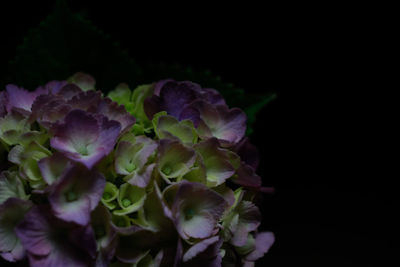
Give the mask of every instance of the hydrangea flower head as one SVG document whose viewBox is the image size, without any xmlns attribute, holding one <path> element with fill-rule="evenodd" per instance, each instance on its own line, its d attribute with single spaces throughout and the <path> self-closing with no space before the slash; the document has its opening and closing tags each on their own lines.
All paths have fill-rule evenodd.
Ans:
<svg viewBox="0 0 400 267">
<path fill-rule="evenodd" d="M 12 263 L 27 262 L 32 266 L 237 266 L 254 266 L 254 262 L 268 252 L 275 239 L 273 233 L 259 231 L 262 216 L 253 199 L 259 192 L 272 192 L 274 188 L 262 187 L 262 179 L 256 172 L 259 160 L 257 149 L 245 135 L 247 117 L 241 109 L 229 107 L 220 93 L 213 88 L 204 88 L 193 82 L 168 79 L 138 86 L 134 91 L 126 83 L 121 83 L 105 97 L 102 92 L 97 91 L 95 78 L 85 73 L 77 73 L 65 80 L 51 81 L 30 92 L 15 85 L 8 85 L 0 93 L 0 153 L 5 162 L 0 165 L 0 257 Z"/>
</svg>

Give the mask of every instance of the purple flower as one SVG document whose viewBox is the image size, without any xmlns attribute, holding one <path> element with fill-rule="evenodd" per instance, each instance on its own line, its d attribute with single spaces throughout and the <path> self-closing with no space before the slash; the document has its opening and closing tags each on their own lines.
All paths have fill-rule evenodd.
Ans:
<svg viewBox="0 0 400 267">
<path fill-rule="evenodd" d="M 251 252 L 245 255 L 244 260 L 247 262 L 253 262 L 259 259 L 265 255 L 269 250 L 275 241 L 275 237 L 273 233 L 271 232 L 261 232 L 256 234 L 252 241 L 251 240 L 253 248 Z"/>
<path fill-rule="evenodd" d="M 207 239 L 202 240 L 195 244 L 186 251 L 183 256 L 183 261 L 189 266 L 207 266 L 214 267 L 221 266 L 222 260 L 220 253 L 220 249 L 223 242 L 223 239 L 218 236 L 214 236 Z"/>
<path fill-rule="evenodd" d="M 95 236 L 90 225 L 82 226 L 74 224 L 70 224 L 59 220 L 53 216 L 49 207 L 43 206 L 35 206 L 25 216 L 22 222 L 17 226 L 15 231 L 28 255 L 30 266 L 36 267 L 59 266 L 80 266 L 84 267 L 89 266 L 93 263 L 96 255 L 96 245 Z"/>
<path fill-rule="evenodd" d="M 184 181 L 170 186 L 163 192 L 163 196 L 169 207 L 178 232 L 183 239 L 196 238 L 207 238 L 214 234 L 215 234 L 218 221 L 221 217 L 224 211 L 226 204 L 224 198 L 214 191 L 211 190 L 202 184 L 191 182 Z"/>
<path fill-rule="evenodd" d="M 7 100 L 7 102 L 6 109 L 9 114 L 13 108 L 14 109 L 15 109 L 22 113 L 26 114 L 30 114 L 32 105 L 38 95 L 46 93 L 43 89 L 39 89 L 33 92 L 30 92 L 24 89 L 11 84 L 10 84 L 6 86 Z"/>
<path fill-rule="evenodd" d="M 46 94 L 48 95 L 42 95 L 38 96 L 32 106 L 32 113 L 29 121 L 35 121 L 35 120 L 47 129 L 51 128 L 51 127 L 55 122 L 63 120 L 66 114 L 67 114 L 73 109 L 70 105 L 66 103 L 66 100 L 60 95 Z"/>
<path fill-rule="evenodd" d="M 117 102 L 113 102 L 110 98 L 105 98 L 100 101 L 95 110 L 95 113 L 102 114 L 108 118 L 108 119 L 118 121 L 121 125 L 121 131 L 124 132 L 128 131 L 133 125 L 137 119 L 128 113 L 123 105 L 118 105 L 118 103 Z"/>
<path fill-rule="evenodd" d="M 65 117 L 65 122 L 56 126 L 54 130 L 55 133 L 53 137 L 50 141 L 51 146 L 65 155 L 65 156 L 74 161 L 80 162 L 90 169 L 104 157 L 110 153 L 113 148 L 120 133 L 121 126 L 118 122 L 109 120 L 103 116 L 96 116 L 80 110 L 73 110 Z"/>
<path fill-rule="evenodd" d="M 252 167 L 242 162 L 242 163 L 238 169 L 236 170 L 236 174 L 232 180 L 235 183 L 241 186 L 248 188 L 256 189 L 260 188 L 262 183 L 261 178 L 259 175 L 257 175 Z"/>
<path fill-rule="evenodd" d="M 44 180 L 48 185 L 51 185 L 58 180 L 68 172 L 73 166 L 72 162 L 62 154 L 58 152 L 57 152 L 51 156 L 43 158 L 37 163 L 40 171 L 40 173 Z"/>
<path fill-rule="evenodd" d="M 102 95 L 101 92 L 97 91 L 89 90 L 91 91 L 82 91 L 75 95 L 67 101 L 67 104 L 71 106 L 73 110 L 74 109 L 79 109 L 87 111 L 92 110 L 96 110 L 96 109 L 99 105 L 102 99 Z"/>
<path fill-rule="evenodd" d="M 195 127 L 198 129 L 201 138 L 217 137 L 224 146 L 231 146 L 239 142 L 244 136 L 246 128 L 246 115 L 238 108 L 229 109 L 222 97 L 216 90 L 208 88 L 202 88 L 197 84 L 188 81 L 178 82 L 171 80 L 164 80 L 157 83 L 154 87 L 154 95 L 144 101 L 144 109 L 149 119 L 153 119 L 153 116 L 158 112 L 163 111 L 179 120 L 189 119 L 193 121 Z"/>
<path fill-rule="evenodd" d="M 237 108 L 230 109 L 225 105 L 212 105 L 204 101 L 199 100 L 191 104 L 191 107 L 195 109 L 199 112 L 201 120 L 197 128 L 200 137 L 203 138 L 215 137 L 219 139 L 222 146 L 231 146 L 239 142 L 245 136 L 247 118 L 244 112 Z"/>
<path fill-rule="evenodd" d="M 10 198 L 0 205 L 0 256 L 7 260 L 13 262 L 23 259 L 25 256 L 25 252 L 15 232 L 15 228 L 23 219 L 26 212 L 31 208 L 32 204 L 30 201 L 27 201 L 16 198 Z"/>
<path fill-rule="evenodd" d="M 196 128 L 200 120 L 199 112 L 191 107 L 190 104 L 199 99 L 201 99 L 213 105 L 226 105 L 221 95 L 216 90 L 207 88 L 208 89 L 201 88 L 198 84 L 188 81 L 179 82 L 172 80 L 162 80 L 155 84 L 154 89 L 154 95 L 151 97 L 146 99 L 144 103 L 144 110 L 149 119 L 152 119 L 155 114 L 161 111 L 165 111 L 179 120 L 188 119 L 192 120 Z"/>
<path fill-rule="evenodd" d="M 49 195 L 49 200 L 55 216 L 67 222 L 73 222 L 77 224 L 84 225 L 88 224 L 90 219 L 90 214 L 97 206 L 102 196 L 105 185 L 105 179 L 101 174 L 94 170 L 88 170 L 82 166 L 77 165 L 72 168 L 58 181 L 51 188 Z"/>
</svg>

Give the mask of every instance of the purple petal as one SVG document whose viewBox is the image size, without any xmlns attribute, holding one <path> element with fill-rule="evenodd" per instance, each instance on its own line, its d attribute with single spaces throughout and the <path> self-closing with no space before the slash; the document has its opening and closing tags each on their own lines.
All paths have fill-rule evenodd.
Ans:
<svg viewBox="0 0 400 267">
<path fill-rule="evenodd" d="M 201 123 L 200 112 L 196 108 L 189 105 L 188 105 L 184 108 L 183 108 L 180 114 L 178 119 L 181 120 L 183 120 L 188 119 L 192 121 L 194 126 L 197 128 L 200 123 Z"/>
<path fill-rule="evenodd" d="M 218 241 L 219 241 L 220 237 L 219 236 L 215 236 L 201 241 L 189 248 L 183 256 L 183 261 L 186 262 L 194 258 L 198 255 L 203 252 L 211 245 L 212 245 Z"/>
<path fill-rule="evenodd" d="M 72 224 L 67 224 L 54 218 L 47 206 L 33 207 L 25 216 L 24 220 L 16 227 L 16 232 L 24 248 L 28 251 L 29 261 L 31 266 L 89 266 L 93 260 L 96 252 L 96 245 L 93 231 L 90 226 L 82 227 Z"/>
<path fill-rule="evenodd" d="M 38 164 L 40 171 L 41 175 L 48 185 L 52 184 L 63 176 L 63 174 L 67 173 L 71 168 L 72 167 L 72 163 L 65 157 L 60 153 L 56 153 L 49 157 L 44 158 L 39 161 Z"/>
<path fill-rule="evenodd" d="M 197 267 L 205 266 L 216 267 L 220 267 L 222 263 L 222 258 L 220 254 L 220 249 L 224 240 L 218 236 L 216 236 L 211 238 L 203 240 L 196 244 L 185 253 L 185 257 L 191 250 L 193 258 L 186 263 L 185 265 Z"/>
<path fill-rule="evenodd" d="M 58 95 L 48 94 L 50 95 L 41 95 L 36 98 L 32 106 L 32 113 L 30 118 L 30 122 L 37 121 L 46 128 L 50 128 L 54 122 L 63 120 L 66 114 L 68 114 L 72 107 L 66 103 L 65 99 Z"/>
<path fill-rule="evenodd" d="M 49 82 L 43 87 L 42 87 L 45 93 L 53 94 L 57 94 L 60 90 L 63 87 L 69 83 L 66 81 L 60 81 L 54 80 Z M 40 86 L 37 90 L 39 89 L 40 91 Z"/>
<path fill-rule="evenodd" d="M 154 115 L 159 112 L 160 112 L 161 100 L 159 96 L 154 95 L 150 97 L 145 99 L 143 105 L 144 111 L 149 120 L 152 120 Z"/>
<path fill-rule="evenodd" d="M 197 98 L 197 94 L 193 90 L 191 85 L 186 83 L 181 84 L 174 82 L 167 82 L 160 91 L 161 105 L 162 110 L 166 110 L 168 114 L 178 118 L 180 117 L 180 114 L 185 106 L 186 105 L 192 102 Z"/>
<path fill-rule="evenodd" d="M 226 103 L 224 99 L 220 93 L 216 90 L 211 88 L 203 88 L 202 91 L 202 98 L 211 104 L 216 105 L 225 105 L 226 107 Z"/>
<path fill-rule="evenodd" d="M 155 163 L 153 163 L 146 166 L 141 170 L 138 172 L 136 172 L 132 175 L 130 175 L 125 178 L 128 180 L 126 180 L 129 184 L 137 186 L 143 188 L 147 187 L 148 183 L 149 184 L 155 165 Z"/>
<path fill-rule="evenodd" d="M 46 211 L 46 213 L 40 210 L 41 208 L 37 207 L 33 207 L 25 216 L 23 221 L 16 227 L 16 233 L 23 245 L 26 250 L 31 253 L 35 255 L 42 256 L 46 256 L 51 252 L 52 248 L 52 243 L 48 238 L 50 226 L 49 217 L 50 212 Z"/>
<path fill-rule="evenodd" d="M 251 252 L 244 258 L 248 261 L 255 261 L 260 258 L 264 256 L 265 253 L 267 253 L 275 241 L 275 237 L 273 233 L 271 232 L 260 232 L 262 233 L 257 233 L 255 239 L 255 247 L 254 251 Z"/>
<path fill-rule="evenodd" d="M 75 96 L 81 93 L 82 91 L 83 90 L 74 84 L 66 84 L 66 85 L 62 87 L 58 90 L 57 95 L 62 96 L 65 100 L 69 100 L 73 98 Z"/>
<path fill-rule="evenodd" d="M 49 200 L 55 216 L 67 222 L 74 222 L 81 225 L 86 225 L 90 219 L 90 212 L 94 210 L 100 201 L 105 185 L 105 179 L 101 174 L 94 170 L 90 171 L 80 166 L 76 166 L 68 171 L 65 175 L 52 189 L 49 195 Z"/>
<path fill-rule="evenodd" d="M 259 162 L 259 153 L 257 147 L 256 147 L 252 144 L 250 142 L 248 137 L 244 137 L 234 148 L 234 151 L 238 154 L 243 161 L 250 166 L 255 170 L 257 169 Z"/>
<path fill-rule="evenodd" d="M 260 224 L 261 220 L 261 214 L 257 206 L 252 203 L 248 201 L 243 201 L 238 204 L 235 210 L 239 215 L 239 221 L 237 225 L 233 230 L 233 236 L 231 242 L 234 246 L 239 247 L 243 246 L 246 244 L 249 232 L 256 230 Z"/>
<path fill-rule="evenodd" d="M 34 101 L 37 96 L 37 94 L 33 92 L 30 92 L 24 89 L 11 84 L 7 85 L 6 84 L 7 98 L 8 100 L 6 110 L 7 108 L 7 112 L 11 112 L 12 107 L 13 108 L 17 108 L 18 110 L 22 110 L 30 112 L 31 111 L 31 107 Z"/>
<path fill-rule="evenodd" d="M 166 83 L 171 82 L 176 82 L 172 79 L 164 79 L 166 80 L 161 80 L 156 83 L 155 82 L 154 89 L 154 94 L 158 96 L 160 95 L 160 92 L 162 88 Z"/>
<path fill-rule="evenodd" d="M 260 176 L 259 176 L 255 173 L 253 168 L 243 162 L 242 162 L 241 166 L 237 169 L 235 177 L 232 181 L 237 184 L 246 187 L 248 187 L 256 189 L 260 188 L 262 183 L 261 178 Z"/>
<path fill-rule="evenodd" d="M 74 109 L 79 109 L 84 110 L 86 111 L 95 109 L 99 106 L 101 99 L 101 92 L 99 91 L 95 91 L 91 90 L 91 91 L 84 92 L 80 92 L 80 93 L 75 95 L 70 99 L 66 102 Z"/>
<path fill-rule="evenodd" d="M 102 114 L 106 116 L 109 120 L 113 120 L 118 121 L 121 125 L 122 129 L 120 130 L 123 132 L 127 131 L 134 124 L 136 120 L 133 116 L 128 113 L 123 105 L 118 105 L 118 103 L 117 102 L 113 102 L 110 98 L 103 98 L 98 104 L 96 108 L 96 113 Z"/>
<path fill-rule="evenodd" d="M 230 109 L 226 106 L 220 105 L 214 106 L 204 101 L 199 100 L 191 104 L 191 106 L 199 110 L 201 119 L 205 124 L 198 128 L 199 133 L 203 138 L 207 137 L 211 137 L 210 134 L 215 137 L 217 137 L 224 146 L 231 146 L 239 142 L 244 136 L 246 129 L 246 122 L 247 118 L 244 112 L 237 108 Z"/>
<path fill-rule="evenodd" d="M 222 196 L 206 187 L 204 184 L 183 181 L 179 183 L 179 187 L 172 208 L 172 212 L 176 221 L 176 227 L 182 238 L 187 239 L 188 237 L 201 238 L 209 237 L 213 232 L 219 219 L 223 214 L 226 203 Z"/>
<path fill-rule="evenodd" d="M 65 156 L 74 161 L 81 162 L 90 169 L 104 157 L 109 154 L 114 147 L 117 138 L 120 132 L 121 125 L 115 121 L 110 121 L 104 117 L 96 117 L 81 110 L 74 110 L 67 115 L 64 123 L 57 125 L 53 132 L 55 132 L 54 136 L 50 141 L 51 146 L 64 154 Z"/>
</svg>

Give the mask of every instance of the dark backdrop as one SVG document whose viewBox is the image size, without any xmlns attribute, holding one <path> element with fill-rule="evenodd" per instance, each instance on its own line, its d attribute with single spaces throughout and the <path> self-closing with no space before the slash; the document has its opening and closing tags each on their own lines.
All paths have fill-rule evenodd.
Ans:
<svg viewBox="0 0 400 267">
<path fill-rule="evenodd" d="M 306 7 L 290 6 L 279 7 L 271 6 L 230 5 L 222 6 L 200 4 L 181 6 L 160 6 L 154 2 L 151 6 L 131 6 L 118 2 L 88 2 L 68 1 L 73 11 L 79 12 L 118 41 L 138 62 L 159 61 L 189 65 L 196 69 L 209 69 L 224 80 L 232 82 L 248 91 L 273 91 L 277 93 L 277 99 L 264 108 L 259 114 L 251 140 L 260 150 L 262 157 L 258 172 L 263 178 L 265 185 L 276 186 L 276 194 L 271 197 L 266 196 L 259 206 L 264 214 L 262 229 L 271 230 L 276 234 L 277 241 L 268 254 L 258 262 L 258 266 L 389 266 L 399 248 L 395 216 L 398 209 L 399 198 L 389 174 L 377 165 L 375 155 L 380 152 L 371 133 L 374 127 L 376 103 L 369 103 L 365 96 L 372 93 L 361 82 L 368 78 L 360 74 L 366 61 L 365 48 L 358 40 L 360 29 L 356 24 L 344 22 L 343 15 L 333 14 L 323 8 L 317 15 Z M 29 28 L 37 25 L 52 9 L 53 1 L 44 1 L 39 7 L 36 2 L 23 3 L 17 1 L 5 10 L 8 16 L 1 18 L 1 71 L 6 70 L 8 61 L 14 57 L 16 46 L 21 43 Z"/>
</svg>

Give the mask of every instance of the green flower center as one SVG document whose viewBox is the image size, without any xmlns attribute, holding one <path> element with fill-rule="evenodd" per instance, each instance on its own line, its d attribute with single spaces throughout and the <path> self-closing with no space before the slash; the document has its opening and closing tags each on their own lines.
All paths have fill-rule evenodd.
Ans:
<svg viewBox="0 0 400 267">
<path fill-rule="evenodd" d="M 89 155 L 88 149 L 87 146 L 80 146 L 77 148 L 77 152 L 83 156 L 85 156 Z"/>
<path fill-rule="evenodd" d="M 131 161 L 133 160 L 130 160 L 128 165 L 126 169 L 128 172 L 134 172 L 132 171 L 136 170 L 137 166 Z"/>
<path fill-rule="evenodd" d="M 194 217 L 195 213 L 194 209 L 192 208 L 188 208 L 184 210 L 185 219 L 188 220 L 192 219 Z"/>
<path fill-rule="evenodd" d="M 111 198 L 111 194 L 107 192 L 106 191 L 103 195 L 103 199 L 106 200 L 110 199 Z"/>
<path fill-rule="evenodd" d="M 67 201 L 70 202 L 77 200 L 78 197 L 76 193 L 72 191 L 68 191 L 65 195 Z"/>
<path fill-rule="evenodd" d="M 125 208 L 131 205 L 131 201 L 128 199 L 123 199 L 122 204 L 124 208 L 125 206 Z"/>
<path fill-rule="evenodd" d="M 162 170 L 162 172 L 166 175 L 170 175 L 172 171 L 172 168 L 171 167 L 167 165 L 168 166 L 165 166 Z"/>
</svg>

